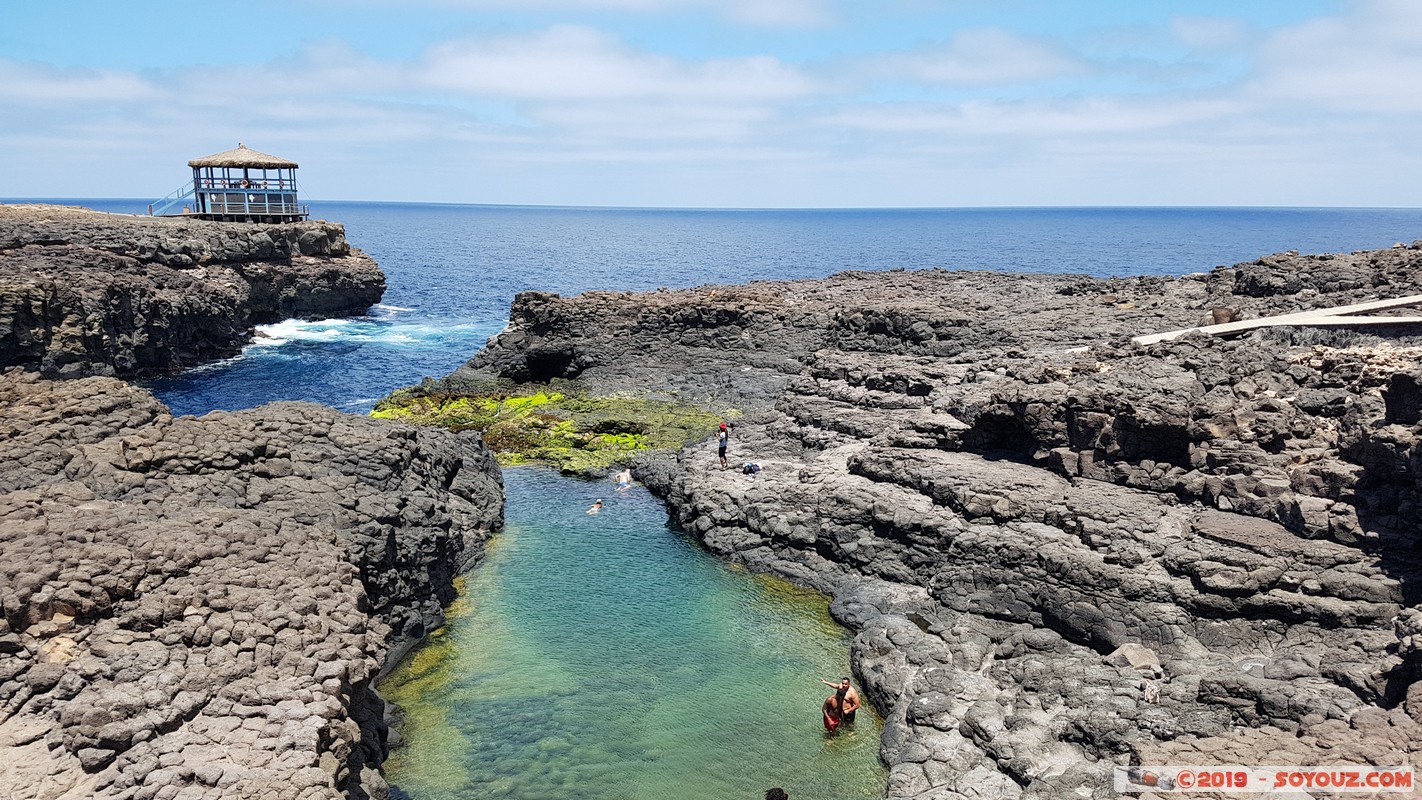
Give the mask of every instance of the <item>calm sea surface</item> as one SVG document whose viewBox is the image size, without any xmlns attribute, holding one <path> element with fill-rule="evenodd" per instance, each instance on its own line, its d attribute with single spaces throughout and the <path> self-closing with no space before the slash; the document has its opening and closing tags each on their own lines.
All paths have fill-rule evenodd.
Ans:
<svg viewBox="0 0 1422 800">
<path fill-rule="evenodd" d="M 530 288 L 568 294 L 591 290 L 633 290 L 769 279 L 822 277 L 845 269 L 938 268 L 1113 275 L 1184 274 L 1287 250 L 1333 252 L 1384 247 L 1422 237 L 1422 209 L 1049 208 L 1045 209 L 807 210 L 663 210 L 313 202 L 313 216 L 345 223 L 350 242 L 378 259 L 390 282 L 383 304 L 366 317 L 326 322 L 289 322 L 263 329 L 267 335 L 238 358 L 153 384 L 154 391 L 178 414 L 248 407 L 276 399 L 306 399 L 361 413 L 394 388 L 446 374 L 472 356 L 504 324 L 513 294 Z M 74 202 L 107 211 L 142 213 L 147 201 L 81 200 Z"/>
<path fill-rule="evenodd" d="M 827 690 L 815 680 L 846 673 L 848 639 L 826 614 L 826 599 L 722 564 L 668 525 L 665 510 L 640 488 L 627 493 L 535 469 L 506 470 L 508 531 L 494 540 L 488 561 L 469 578 L 448 624 L 382 686 L 406 710 L 405 747 L 388 764 L 392 781 L 419 800 L 490 798 L 632 800 L 752 798 L 779 783 L 794 797 L 851 799 L 879 797 L 886 777 L 875 756 L 880 722 L 862 714 L 857 730 L 826 738 L 817 711 Z M 823 276 L 847 269 L 984 269 L 1116 276 L 1189 273 L 1281 251 L 1328 252 L 1375 248 L 1422 237 L 1422 210 L 1299 209 L 642 210 L 317 202 L 313 214 L 345 224 L 350 241 L 376 258 L 389 278 L 385 301 L 365 317 L 268 325 L 240 357 L 150 384 L 177 414 L 244 408 L 279 399 L 311 400 L 361 414 L 391 390 L 452 371 L 502 328 L 514 293 L 531 289 L 570 293 Z M 105 211 L 140 213 L 147 201 L 72 201 Z M 597 517 L 583 511 L 600 496 L 608 505 Z"/>
</svg>

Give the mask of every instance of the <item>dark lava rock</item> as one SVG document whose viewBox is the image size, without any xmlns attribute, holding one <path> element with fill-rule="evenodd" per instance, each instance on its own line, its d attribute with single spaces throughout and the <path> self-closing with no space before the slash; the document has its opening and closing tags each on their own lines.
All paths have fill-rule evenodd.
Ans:
<svg viewBox="0 0 1422 800">
<path fill-rule="evenodd" d="M 19 366 L 53 377 L 96 375 L 135 377 L 165 373 L 236 354 L 251 339 L 253 326 L 295 317 L 317 318 L 360 314 L 379 301 L 385 287 L 385 277 L 373 260 L 347 244 L 342 226 L 333 223 L 247 224 L 106 214 L 70 207 L 0 205 L 0 368 Z"/>
<path fill-rule="evenodd" d="M 887 720 L 881 752 L 890 769 L 890 798 L 1114 796 L 1109 777 L 1116 764 L 1411 764 L 1422 745 L 1422 615 L 1417 548 L 1422 492 L 1422 330 L 1406 324 L 1380 333 L 1275 328 L 1225 340 L 1198 334 L 1144 347 L 1130 336 L 1422 292 L 1422 244 L 1387 250 L 1328 256 L 1282 255 L 1179 279 L 924 272 L 846 273 L 822 281 L 768 282 L 638 294 L 520 295 L 508 329 L 458 373 L 460 379 L 574 380 L 594 392 L 650 391 L 744 412 L 732 430 L 730 459 L 763 466 L 755 475 L 720 470 L 713 441 L 640 464 L 638 477 L 664 496 L 682 525 L 726 558 L 832 592 L 835 615 L 856 630 L 853 669 Z"/>
<path fill-rule="evenodd" d="M 298 798 L 381 797 L 388 791 L 378 769 L 387 752 L 383 704 L 372 684 L 392 655 L 440 624 L 455 574 L 481 555 L 486 536 L 503 525 L 500 472 L 476 435 L 423 429 L 352 416 L 311 404 L 279 403 L 248 411 L 175 418 L 147 392 L 106 377 L 54 382 L 17 369 L 0 374 L 0 624 L 0 796 L 29 798 L 282 797 Z"/>
</svg>

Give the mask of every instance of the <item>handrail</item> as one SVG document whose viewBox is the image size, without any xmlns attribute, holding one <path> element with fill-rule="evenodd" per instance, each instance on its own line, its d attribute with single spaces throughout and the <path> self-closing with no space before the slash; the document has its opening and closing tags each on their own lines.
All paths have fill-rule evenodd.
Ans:
<svg viewBox="0 0 1422 800">
<path fill-rule="evenodd" d="M 179 189 L 174 191 L 150 205 L 150 216 L 161 216 L 182 201 L 193 196 L 194 192 L 194 184 L 190 182 Z"/>
<path fill-rule="evenodd" d="M 192 210 L 193 214 L 231 216 L 309 216 L 309 207 L 295 202 L 287 202 L 284 198 L 289 197 L 294 201 L 298 196 L 295 178 L 269 181 L 266 187 L 222 187 L 188 184 L 150 205 L 149 212 L 151 216 L 163 216 L 180 203 L 191 198 L 195 200 Z M 271 188 L 273 182 L 281 188 Z"/>
<path fill-rule="evenodd" d="M 209 177 L 204 176 L 198 180 L 197 189 L 222 191 L 231 190 L 239 190 L 296 191 L 296 181 L 292 179 L 232 179 Z"/>
<path fill-rule="evenodd" d="M 1258 328 L 1290 325 L 1303 326 L 1343 327 L 1354 325 L 1414 324 L 1422 320 L 1416 317 L 1384 317 L 1362 316 L 1362 312 L 1384 310 L 1422 304 L 1422 295 L 1406 296 L 1339 306 L 1196 327 L 1133 337 L 1135 343 L 1144 345 L 1171 340 L 1192 332 L 1215 334 L 1239 333 Z"/>
</svg>

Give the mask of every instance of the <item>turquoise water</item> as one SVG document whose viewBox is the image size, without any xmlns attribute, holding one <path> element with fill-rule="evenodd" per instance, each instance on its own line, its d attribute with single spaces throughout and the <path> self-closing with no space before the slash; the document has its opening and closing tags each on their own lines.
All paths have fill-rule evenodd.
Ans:
<svg viewBox="0 0 1422 800">
<path fill-rule="evenodd" d="M 860 712 L 857 728 L 826 736 L 818 709 L 830 690 L 817 681 L 847 674 L 848 633 L 827 616 L 827 598 L 778 580 L 747 573 L 714 559 L 687 536 L 670 527 L 663 505 L 639 486 L 621 495 L 608 484 L 574 480 L 543 469 L 506 469 L 509 528 L 495 539 L 486 562 L 468 578 L 446 626 L 382 684 L 382 693 L 404 710 L 401 733 L 411 745 L 393 754 L 386 771 L 391 782 L 416 800 L 491 798 L 610 800 L 721 800 L 760 797 L 770 786 L 783 785 L 793 798 L 880 798 L 886 776 L 876 757 L 881 724 L 868 708 Z M 597 497 L 607 504 L 598 516 L 584 513 Z"/>
</svg>

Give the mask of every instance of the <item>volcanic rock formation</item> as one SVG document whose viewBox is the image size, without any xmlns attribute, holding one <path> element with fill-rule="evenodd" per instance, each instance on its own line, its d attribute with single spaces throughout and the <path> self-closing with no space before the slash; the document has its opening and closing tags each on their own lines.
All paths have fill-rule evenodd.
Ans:
<svg viewBox="0 0 1422 800">
<path fill-rule="evenodd" d="M 247 411 L 175 418 L 146 391 L 98 374 L 131 377 L 165 372 L 238 352 L 257 324 L 297 317 L 360 313 L 381 298 L 385 279 L 375 262 L 347 245 L 341 226 L 322 222 L 263 225 L 137 218 L 67 208 L 0 206 L 0 616 L 0 798 L 360 798 L 389 796 L 379 768 L 387 753 L 385 705 L 372 686 L 379 673 L 442 621 L 456 575 L 481 556 L 487 535 L 502 526 L 502 477 L 479 437 L 356 417 L 306 403 L 278 403 Z"/>
<path fill-rule="evenodd" d="M 371 688 L 386 661 L 439 624 L 457 572 L 481 554 L 486 536 L 503 524 L 501 475 L 477 436 L 354 417 L 308 403 L 278 403 L 247 411 L 175 418 L 148 393 L 107 377 L 54 382 L 14 369 L 0 375 L 0 437 L 6 444 L 0 477 L 0 772 L 0 798 L 292 797 L 317 798 L 385 796 L 379 766 L 386 755 L 384 704 Z"/>
<path fill-rule="evenodd" d="M 0 205 L 0 367 L 19 366 L 52 377 L 107 375 L 129 378 L 166 373 L 237 354 L 251 338 L 254 326 L 293 317 L 312 318 L 360 314 L 380 299 L 385 287 L 384 275 L 372 259 L 348 245 L 341 225 L 324 222 L 263 225 L 115 215 L 68 207 Z"/>
<path fill-rule="evenodd" d="M 856 630 L 853 667 L 887 721 L 882 747 L 893 798 L 1112 796 L 1111 771 L 1117 764 L 1410 764 L 1422 743 L 1422 613 L 1417 555 L 1422 477 L 1422 332 L 1412 325 L 1357 331 L 1262 330 L 1228 341 L 1199 334 L 1143 347 L 1128 337 L 1201 324 L 1422 293 L 1422 242 L 1386 250 L 1322 256 L 1278 255 L 1189 277 L 1119 279 L 940 271 L 841 274 L 819 282 L 767 282 L 640 294 L 520 295 L 508 328 L 454 378 L 572 379 L 593 392 L 649 392 L 746 412 L 731 433 L 731 461 L 760 463 L 759 474 L 720 470 L 711 444 L 639 466 L 640 478 L 665 497 L 682 524 L 718 554 L 831 592 L 837 616 Z"/>
</svg>

